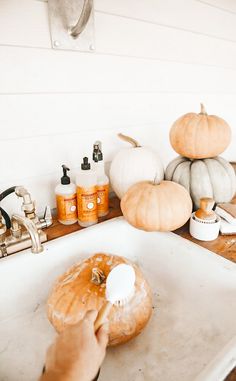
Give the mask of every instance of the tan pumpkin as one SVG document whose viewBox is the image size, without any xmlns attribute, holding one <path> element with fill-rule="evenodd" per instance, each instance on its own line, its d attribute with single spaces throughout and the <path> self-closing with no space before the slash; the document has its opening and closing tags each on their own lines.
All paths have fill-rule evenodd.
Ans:
<svg viewBox="0 0 236 381">
<path fill-rule="evenodd" d="M 124 217 L 130 224 L 139 229 L 147 231 L 172 231 L 185 224 L 190 217 L 192 210 L 192 201 L 186 189 L 178 184 L 168 181 L 161 181 L 160 183 L 150 182 L 141 182 L 134 185 L 126 192 L 121 201 L 121 207 Z"/>
<path fill-rule="evenodd" d="M 236 181 L 234 169 L 226 160 L 221 157 L 217 157 L 209 159 L 197 160 L 192 160 L 182 157 L 178 157 L 170 162 L 166 169 L 165 174 L 166 180 L 170 180 L 180 184 L 187 189 L 191 196 L 194 204 L 194 208 L 196 209 L 200 207 L 200 198 L 207 197 L 213 198 L 217 203 L 230 201 L 236 192 Z"/>
<path fill-rule="evenodd" d="M 99 310 L 103 306 L 105 299 L 106 278 L 111 270 L 119 264 L 124 263 L 132 265 L 136 273 L 135 291 L 134 295 L 127 303 L 122 306 L 113 306 L 108 316 L 109 322 L 109 345 L 115 345 L 126 342 L 139 334 L 143 329 L 147 323 L 152 313 L 152 293 L 150 287 L 144 278 L 140 269 L 129 260 L 119 256 L 99 253 L 75 265 L 58 279 L 48 299 L 48 317 L 51 322 L 57 331 L 60 332 L 68 325 L 74 324 L 82 319 L 87 311 L 92 309 Z"/>
<path fill-rule="evenodd" d="M 208 115 L 202 103 L 201 106 L 201 111 L 199 114 L 193 113 L 188 113 L 177 119 L 171 128 L 169 138 L 170 136 L 170 141 L 173 148 L 177 153 L 185 157 L 194 159 L 209 158 L 217 156 L 223 152 L 228 146 L 231 140 L 231 130 L 226 121 L 219 117 L 214 115 Z"/>
</svg>

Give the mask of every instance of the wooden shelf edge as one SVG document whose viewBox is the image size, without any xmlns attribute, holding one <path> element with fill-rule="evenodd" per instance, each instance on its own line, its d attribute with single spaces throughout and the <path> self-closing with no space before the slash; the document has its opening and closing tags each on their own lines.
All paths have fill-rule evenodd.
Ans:
<svg viewBox="0 0 236 381">
<path fill-rule="evenodd" d="M 180 228 L 174 231 L 174 233 L 195 243 L 231 261 L 236 262 L 236 235 L 223 236 L 221 235 L 215 240 L 206 242 L 197 240 L 192 237 L 189 232 L 189 227 L 188 223 Z M 63 225 L 58 222 L 55 217 L 51 226 L 45 230 L 48 236 L 48 241 L 55 239 L 79 230 L 84 229 L 78 225 L 78 223 L 71 225 Z M 121 216 L 122 214 L 120 207 L 120 200 L 116 197 L 110 198 L 110 209 L 109 214 L 105 217 L 101 218 L 98 223 L 109 220 L 113 218 Z"/>
</svg>

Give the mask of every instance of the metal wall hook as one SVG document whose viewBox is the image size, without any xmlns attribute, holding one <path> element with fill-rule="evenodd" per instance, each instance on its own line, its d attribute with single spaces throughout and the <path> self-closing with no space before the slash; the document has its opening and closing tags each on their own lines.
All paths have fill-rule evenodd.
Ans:
<svg viewBox="0 0 236 381">
<path fill-rule="evenodd" d="M 94 52 L 94 11 L 93 0 L 48 0 L 49 17 L 50 23 L 52 46 L 55 49 L 64 49 Z"/>
<path fill-rule="evenodd" d="M 75 38 L 77 38 L 83 31 L 87 24 L 91 14 L 93 6 L 93 0 L 84 0 L 84 3 L 81 14 L 78 21 L 76 25 L 68 29 L 69 33 L 69 34 Z"/>
</svg>

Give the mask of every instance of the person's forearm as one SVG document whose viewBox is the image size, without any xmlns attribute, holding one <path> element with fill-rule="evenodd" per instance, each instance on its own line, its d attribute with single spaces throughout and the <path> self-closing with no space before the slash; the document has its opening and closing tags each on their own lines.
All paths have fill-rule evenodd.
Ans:
<svg viewBox="0 0 236 381">
<path fill-rule="evenodd" d="M 85 378 L 81 376 L 83 375 L 76 375 L 76 377 L 73 375 L 65 374 L 65 373 L 50 371 L 46 371 L 48 372 L 43 373 L 39 381 L 74 381 L 72 380 L 81 381 L 89 381 Z"/>
<path fill-rule="evenodd" d="M 108 326 L 103 325 L 95 334 L 94 325 L 97 315 L 97 311 L 88 311 L 83 319 L 74 325 L 69 325 L 62 333 L 58 335 L 53 344 L 49 348 L 47 352 L 45 373 L 40 377 L 39 381 L 90 381 L 94 379 L 104 359 L 106 351 L 106 347 L 108 342 Z"/>
<path fill-rule="evenodd" d="M 56 372 L 48 371 L 44 373 L 43 373 L 39 381 L 70 381 L 70 379 L 64 374 L 63 374 Z M 77 380 L 80 381 L 80 379 Z"/>
</svg>

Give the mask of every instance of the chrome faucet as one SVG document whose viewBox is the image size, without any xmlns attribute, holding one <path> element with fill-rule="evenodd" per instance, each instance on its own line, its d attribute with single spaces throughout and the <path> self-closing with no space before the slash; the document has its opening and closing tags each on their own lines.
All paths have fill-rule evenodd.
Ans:
<svg viewBox="0 0 236 381">
<path fill-rule="evenodd" d="M 30 236 L 31 242 L 31 249 L 32 253 L 39 253 L 43 251 L 43 247 L 40 240 L 40 235 L 36 225 L 32 220 L 27 217 L 22 216 L 15 214 L 12 217 L 12 226 L 11 231 L 13 236 L 13 238 L 15 233 L 15 238 L 17 238 L 16 235 L 21 236 L 20 232 L 21 230 L 21 226 L 24 226 L 25 228 L 28 232 Z"/>
<path fill-rule="evenodd" d="M 3 217 L 2 214 L 1 209 L 0 212 L 0 254 L 2 251 L 2 255 L 6 254 L 5 245 L 6 234 L 7 228 Z"/>
<path fill-rule="evenodd" d="M 26 217 L 34 221 L 34 222 L 38 222 L 39 220 L 35 212 L 35 203 L 36 202 L 32 201 L 30 193 L 22 186 L 17 186 L 15 189 L 15 194 L 23 199 L 21 210 L 23 211 Z"/>
<path fill-rule="evenodd" d="M 22 197 L 23 200 L 21 208 L 25 215 L 23 216 L 17 214 L 13 214 L 11 220 L 6 212 L 0 208 L 0 258 L 4 257 L 24 249 L 31 247 L 32 253 L 39 253 L 43 251 L 42 241 L 43 242 L 47 241 L 47 234 L 41 229 L 48 227 L 52 224 L 52 218 L 50 208 L 46 207 L 44 217 L 39 219 L 35 209 L 35 202 L 32 201 L 30 193 L 22 186 L 12 187 L 8 189 L 0 194 L 0 201 L 9 194 L 14 192 L 18 197 Z M 8 233 L 7 228 L 9 229 L 10 234 Z"/>
</svg>

